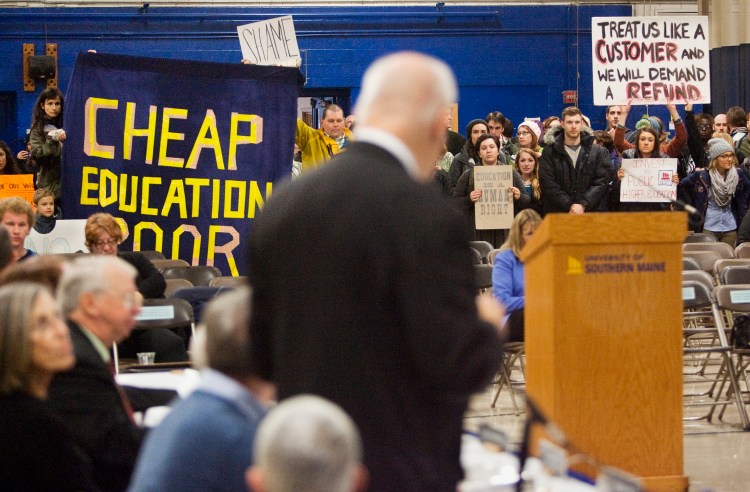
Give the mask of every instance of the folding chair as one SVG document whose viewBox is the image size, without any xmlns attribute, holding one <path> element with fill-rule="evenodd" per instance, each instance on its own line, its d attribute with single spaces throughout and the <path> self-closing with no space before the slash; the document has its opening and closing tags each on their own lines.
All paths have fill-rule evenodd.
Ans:
<svg viewBox="0 0 750 492">
<path fill-rule="evenodd" d="M 735 248 L 735 257 L 739 259 L 743 259 L 750 258 L 750 243 L 742 243 Z"/>
<path fill-rule="evenodd" d="M 136 318 L 136 324 L 133 330 L 156 329 L 170 329 L 189 328 L 191 336 L 194 336 L 195 326 L 192 306 L 188 302 L 182 299 L 174 298 L 168 298 L 164 299 L 145 299 L 140 313 Z M 116 343 L 113 347 L 114 363 L 117 372 L 119 373 L 119 356 Z"/>
<path fill-rule="evenodd" d="M 702 283 L 711 291 L 715 285 L 714 278 L 711 274 L 700 270 L 683 270 L 682 275 L 683 281 L 688 280 L 693 280 Z"/>
<path fill-rule="evenodd" d="M 488 261 L 490 264 L 494 264 L 494 260 L 498 253 L 499 254 L 502 250 L 500 249 L 493 249 L 488 255 Z"/>
<path fill-rule="evenodd" d="M 684 243 L 682 246 L 682 252 L 705 251 L 713 251 L 719 254 L 722 259 L 730 259 L 735 258 L 735 251 L 729 244 L 722 242 L 701 242 L 699 243 Z"/>
<path fill-rule="evenodd" d="M 693 334 L 708 334 L 716 342 L 709 344 L 687 346 L 682 350 L 686 357 L 704 353 L 708 357 L 712 354 L 718 354 L 722 363 L 713 378 L 704 377 L 693 379 L 685 378 L 685 383 L 710 383 L 708 392 L 700 394 L 686 394 L 685 407 L 706 406 L 711 407 L 706 415 L 695 417 L 685 417 L 685 420 L 705 419 L 710 422 L 716 407 L 723 407 L 718 417 L 721 421 L 726 406 L 734 404 L 737 408 L 743 429 L 750 429 L 750 424 L 739 387 L 738 373 L 732 358 L 733 350 L 726 337 L 727 328 L 725 314 L 730 320 L 732 311 L 736 308 L 743 308 L 750 312 L 750 286 L 721 286 L 715 287 L 712 294 L 703 283 L 691 280 L 687 280 L 682 282 L 683 302 L 684 337 L 688 338 Z M 695 401 L 690 399 L 699 396 L 707 396 L 709 401 Z M 735 301 L 741 300 L 746 295 L 749 301 L 743 304 Z M 730 385 L 725 392 L 727 381 Z M 736 291 L 737 295 L 731 293 Z"/>
<path fill-rule="evenodd" d="M 222 276 L 221 272 L 217 267 L 201 265 L 202 266 L 172 266 L 160 270 L 165 279 L 181 278 L 190 281 L 195 286 L 209 286 L 212 279 Z"/>
<path fill-rule="evenodd" d="M 731 267 L 750 267 L 750 259 L 722 259 L 717 261 L 714 265 L 714 274 L 719 281 L 724 269 Z"/>
<path fill-rule="evenodd" d="M 746 284 L 750 284 L 750 266 L 728 266 L 721 271 L 720 278 L 720 284 L 723 285 Z"/>
<path fill-rule="evenodd" d="M 487 290 L 491 290 L 492 286 L 492 276 L 493 266 L 488 264 L 473 264 L 474 272 L 475 288 L 481 292 L 483 292 Z"/>
<path fill-rule="evenodd" d="M 688 258 L 694 260 L 699 266 L 701 270 L 711 273 L 714 271 L 714 266 L 717 261 L 722 259 L 718 253 L 711 251 L 683 251 L 683 259 Z"/>
<path fill-rule="evenodd" d="M 189 263 L 184 260 L 178 259 L 149 259 L 152 263 L 160 271 L 166 268 L 176 266 L 190 266 Z"/>
<path fill-rule="evenodd" d="M 146 250 L 142 251 L 136 251 L 146 257 L 147 259 L 152 260 L 158 259 L 162 260 L 167 258 L 165 256 L 162 252 L 149 250 Z"/>
<path fill-rule="evenodd" d="M 486 241 L 470 241 L 470 246 L 479 252 L 483 263 L 489 263 L 487 258 L 489 253 L 493 250 L 494 246 L 490 243 Z"/>
<path fill-rule="evenodd" d="M 503 362 L 496 380 L 497 388 L 490 408 L 495 408 L 500 394 L 503 388 L 507 386 L 509 390 L 512 403 L 516 415 L 521 414 L 517 404 L 514 385 L 519 386 L 525 385 L 525 364 L 524 360 L 525 354 L 525 346 L 523 342 L 511 342 L 504 344 Z M 524 379 L 520 381 L 513 381 L 510 376 L 517 365 L 520 369 Z"/>
<path fill-rule="evenodd" d="M 172 297 L 173 293 L 181 289 L 194 287 L 192 283 L 188 280 L 179 278 L 173 279 L 165 279 L 166 283 L 166 287 L 164 293 L 164 297 Z"/>
<path fill-rule="evenodd" d="M 716 237 L 710 234 L 702 233 L 691 233 L 686 236 L 683 242 L 686 243 L 700 243 L 717 242 Z"/>
<path fill-rule="evenodd" d="M 220 276 L 212 279 L 209 284 L 210 287 L 226 287 L 230 288 L 244 286 L 250 285 L 247 276 Z"/>
<path fill-rule="evenodd" d="M 475 265 L 479 265 L 483 263 L 482 258 L 482 254 L 476 249 L 472 247 L 471 246 L 472 258 L 472 263 Z"/>
<path fill-rule="evenodd" d="M 695 260 L 691 258 L 687 258 L 683 257 L 683 267 L 682 265 L 683 272 L 686 271 L 701 271 L 701 267 L 699 263 Z"/>
</svg>

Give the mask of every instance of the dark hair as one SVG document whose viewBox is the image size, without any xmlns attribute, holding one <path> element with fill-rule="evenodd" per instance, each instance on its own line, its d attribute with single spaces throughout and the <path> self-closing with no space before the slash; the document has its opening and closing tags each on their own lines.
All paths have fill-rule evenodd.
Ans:
<svg viewBox="0 0 750 492">
<path fill-rule="evenodd" d="M 485 120 L 488 124 L 490 121 L 494 121 L 504 126 L 505 124 L 506 118 L 502 113 L 498 111 L 495 111 L 490 113 L 486 116 Z"/>
<path fill-rule="evenodd" d="M 707 119 L 709 120 L 711 125 L 713 126 L 714 120 L 713 116 L 709 113 L 699 113 L 694 116 L 694 118 L 697 124 L 698 123 L 703 119 Z"/>
<path fill-rule="evenodd" d="M 0 149 L 5 153 L 6 157 L 6 163 L 4 169 L 0 170 L 0 174 L 19 174 L 20 170 L 13 153 L 9 146 L 3 141 L 0 141 Z"/>
<path fill-rule="evenodd" d="M 479 150 L 481 145 L 483 141 L 490 139 L 494 140 L 499 152 L 501 148 L 498 138 L 493 135 L 487 133 L 479 136 L 474 146 L 474 151 L 477 156 L 477 159 L 475 159 L 477 165 L 481 164 L 481 158 L 479 158 Z"/>
<path fill-rule="evenodd" d="M 594 133 L 594 137 L 596 141 L 600 143 L 600 145 L 604 147 L 608 150 L 611 151 L 615 150 L 614 142 L 612 136 L 607 132 L 603 130 L 595 130 Z"/>
<path fill-rule="evenodd" d="M 63 122 L 64 98 L 61 91 L 54 87 L 50 87 L 41 92 L 35 104 L 32 114 L 31 130 L 35 129 L 42 132 L 46 123 L 49 123 L 53 125 L 57 128 L 63 128 Z M 59 116 L 52 120 L 48 120 L 43 108 L 45 102 L 51 99 L 59 99 L 61 103 L 61 110 Z"/>
<path fill-rule="evenodd" d="M 747 127 L 747 117 L 746 113 L 743 108 L 738 106 L 734 106 L 729 108 L 726 113 L 727 123 L 730 127 L 734 128 Z"/>
<path fill-rule="evenodd" d="M 513 134 L 514 127 L 513 123 L 510 119 L 506 117 L 504 124 L 504 128 L 503 135 L 507 138 L 511 138 Z"/>
<path fill-rule="evenodd" d="M 466 128 L 466 139 L 465 148 L 467 152 L 469 158 L 473 158 L 475 162 L 478 162 L 478 155 L 475 151 L 472 142 L 471 134 L 474 126 L 481 124 L 485 126 L 487 133 L 489 133 L 489 128 L 486 121 L 479 119 L 474 120 L 470 121 Z"/>
</svg>

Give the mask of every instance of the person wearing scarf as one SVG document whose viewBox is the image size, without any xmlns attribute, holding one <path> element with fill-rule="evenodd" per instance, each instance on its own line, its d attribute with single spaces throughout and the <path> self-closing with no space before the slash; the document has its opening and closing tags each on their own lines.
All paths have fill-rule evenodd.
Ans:
<svg viewBox="0 0 750 492">
<path fill-rule="evenodd" d="M 678 198 L 695 207 L 700 212 L 689 217 L 690 227 L 693 231 L 713 234 L 717 239 L 734 247 L 737 239 L 737 229 L 747 211 L 750 198 L 750 179 L 737 165 L 737 159 L 733 148 L 723 139 L 715 138 L 708 141 L 708 169 L 690 174 L 678 184 Z"/>
</svg>

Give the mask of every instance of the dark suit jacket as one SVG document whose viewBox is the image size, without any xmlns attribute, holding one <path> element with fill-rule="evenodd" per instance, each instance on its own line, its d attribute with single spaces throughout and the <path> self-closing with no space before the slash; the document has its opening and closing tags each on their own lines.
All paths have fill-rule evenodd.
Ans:
<svg viewBox="0 0 750 492">
<path fill-rule="evenodd" d="M 73 368 L 54 377 L 49 390 L 49 405 L 69 426 L 78 444 L 88 455 L 92 463 L 95 481 L 102 490 L 121 491 L 126 489 L 134 466 L 143 435 L 141 431 L 130 420 L 123 406 L 121 398 L 110 372 L 94 347 L 74 322 L 68 322 L 77 361 Z"/>
<path fill-rule="evenodd" d="M 261 375 L 276 382 L 280 399 L 301 393 L 316 393 L 337 403 L 352 416 L 362 434 L 366 464 L 371 475 L 371 491 L 453 491 L 462 474 L 459 458 L 462 419 L 470 394 L 487 385 L 501 362 L 501 342 L 492 327 L 477 320 L 470 251 L 461 218 L 432 186 L 416 183 L 392 155 L 372 144 L 354 143 L 347 151 L 335 157 L 329 164 L 274 192 L 254 226 L 250 255 L 250 276 L 254 291 L 251 356 Z"/>
</svg>

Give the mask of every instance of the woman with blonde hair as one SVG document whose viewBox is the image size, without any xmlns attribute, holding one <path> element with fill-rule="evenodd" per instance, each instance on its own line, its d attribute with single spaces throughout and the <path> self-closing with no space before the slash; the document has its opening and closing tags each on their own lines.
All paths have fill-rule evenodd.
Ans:
<svg viewBox="0 0 750 492">
<path fill-rule="evenodd" d="M 520 342 L 524 340 L 524 306 L 525 302 L 524 275 L 524 265 L 520 258 L 520 252 L 538 227 L 542 220 L 539 214 L 530 208 L 521 211 L 515 216 L 507 239 L 500 251 L 495 257 L 492 276 L 493 294 L 504 306 L 506 310 L 506 328 L 509 333 L 508 342 Z"/>
<path fill-rule="evenodd" d="M 68 330 L 56 301 L 45 286 L 28 282 L 19 282 L 0 287 L 0 443 L 0 474 L 3 490 L 41 490 L 84 491 L 97 490 L 92 479 L 92 472 L 82 453 L 76 446 L 72 435 L 61 418 L 51 412 L 45 404 L 50 383 L 55 374 L 69 369 L 75 364 L 75 356 Z"/>
</svg>

